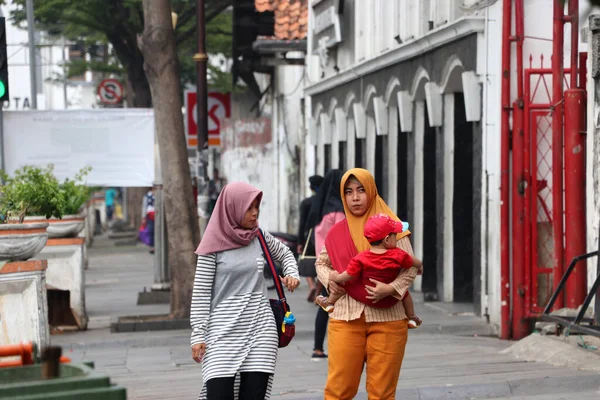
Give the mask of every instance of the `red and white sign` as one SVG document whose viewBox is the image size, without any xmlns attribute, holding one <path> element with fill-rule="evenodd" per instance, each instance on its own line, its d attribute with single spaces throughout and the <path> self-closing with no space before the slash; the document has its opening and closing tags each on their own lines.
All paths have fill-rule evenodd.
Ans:
<svg viewBox="0 0 600 400">
<path fill-rule="evenodd" d="M 208 92 L 207 106 L 208 126 L 208 142 L 209 146 L 221 146 L 220 136 L 224 120 L 231 117 L 231 100 L 230 93 Z M 189 148 L 195 148 L 197 144 L 197 94 L 195 91 L 185 91 L 184 95 L 184 99 L 186 114 L 186 135 Z"/>
<path fill-rule="evenodd" d="M 114 105 L 119 103 L 123 100 L 124 90 L 123 86 L 119 81 L 115 79 L 109 78 L 101 81 L 97 89 L 97 93 L 100 98 L 100 100 L 103 104 Z"/>
</svg>

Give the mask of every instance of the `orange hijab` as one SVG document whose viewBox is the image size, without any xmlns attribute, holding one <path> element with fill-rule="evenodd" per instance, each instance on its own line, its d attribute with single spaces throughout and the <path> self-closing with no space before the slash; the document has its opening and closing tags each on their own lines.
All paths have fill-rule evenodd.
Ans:
<svg viewBox="0 0 600 400">
<path fill-rule="evenodd" d="M 342 200 L 344 207 L 346 219 L 352 240 L 358 252 L 366 250 L 370 248 L 370 244 L 364 236 L 364 227 L 369 217 L 381 213 L 386 214 L 396 221 L 401 221 L 379 195 L 377 189 L 374 178 L 368 170 L 360 168 L 354 168 L 347 171 L 342 178 L 340 188 Z M 367 212 L 362 217 L 357 217 L 352 214 L 347 205 L 344 193 L 344 188 L 350 176 L 354 176 L 363 186 L 367 194 L 369 205 Z M 398 235 L 398 239 L 410 235 L 410 231 L 407 230 Z"/>
</svg>

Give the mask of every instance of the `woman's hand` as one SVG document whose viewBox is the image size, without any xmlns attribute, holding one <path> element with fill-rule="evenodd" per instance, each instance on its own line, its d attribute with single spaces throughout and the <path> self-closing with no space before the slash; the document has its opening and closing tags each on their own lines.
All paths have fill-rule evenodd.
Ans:
<svg viewBox="0 0 600 400">
<path fill-rule="evenodd" d="M 282 278 L 283 283 L 290 292 L 292 292 L 299 286 L 300 282 L 299 280 L 290 276 L 287 276 Z"/>
<path fill-rule="evenodd" d="M 376 286 L 371 286 L 365 285 L 365 288 L 368 294 L 366 298 L 372 300 L 375 304 L 380 300 L 393 294 L 395 290 L 391 285 L 383 283 L 374 279 L 368 279 Z"/>
<path fill-rule="evenodd" d="M 344 289 L 342 285 L 336 283 L 332 278 L 333 276 L 336 272 L 332 271 L 329 276 L 329 282 L 328 291 L 333 294 L 338 294 L 342 295 L 346 294 L 346 290 Z"/>
<path fill-rule="evenodd" d="M 192 346 L 192 356 L 193 360 L 197 363 L 201 362 L 204 356 L 206 349 L 206 344 L 204 343 L 200 343 Z"/>
</svg>

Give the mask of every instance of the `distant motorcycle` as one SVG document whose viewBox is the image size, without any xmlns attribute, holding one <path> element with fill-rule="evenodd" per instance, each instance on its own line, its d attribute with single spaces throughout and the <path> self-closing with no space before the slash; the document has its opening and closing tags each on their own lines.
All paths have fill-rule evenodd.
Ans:
<svg viewBox="0 0 600 400">
<path fill-rule="evenodd" d="M 297 244 L 298 240 L 297 235 L 280 232 L 270 232 L 270 234 L 281 242 L 289 248 L 293 254 L 296 260 L 298 256 L 297 249 Z M 265 279 L 267 279 L 270 283 L 272 280 L 272 275 L 269 268 L 265 265 L 263 270 Z M 283 274 L 283 270 L 280 264 L 275 261 L 277 271 L 280 276 L 284 275 Z M 269 283 L 268 288 L 270 290 L 274 289 L 274 285 Z"/>
</svg>

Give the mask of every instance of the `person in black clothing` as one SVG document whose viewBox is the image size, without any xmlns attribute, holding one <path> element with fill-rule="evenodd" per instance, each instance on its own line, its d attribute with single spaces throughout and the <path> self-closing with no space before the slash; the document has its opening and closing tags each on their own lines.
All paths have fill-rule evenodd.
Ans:
<svg viewBox="0 0 600 400">
<path fill-rule="evenodd" d="M 323 181 L 324 177 L 317 175 L 309 177 L 310 188 L 313 194 L 309 197 L 301 201 L 300 206 L 300 215 L 298 239 L 298 254 L 301 255 L 306 244 L 307 246 L 305 256 L 316 256 L 315 252 L 314 231 L 312 232 L 310 240 L 307 240 L 310 229 L 307 229 L 307 224 L 308 218 L 312 205 L 316 198 L 316 194 Z M 309 294 L 306 301 L 313 302 L 316 296 L 321 291 L 320 284 L 315 282 L 315 276 L 305 276 L 306 279 L 309 286 Z"/>
<path fill-rule="evenodd" d="M 340 186 L 344 171 L 337 169 L 332 169 L 326 174 L 314 201 L 307 220 L 307 229 L 313 228 L 315 235 L 315 249 L 318 254 L 323 249 L 326 237 L 330 229 L 338 222 L 345 219 L 344 207 L 341 197 Z M 324 351 L 324 344 L 329 317 L 328 313 L 324 311 L 321 307 L 318 307 L 315 322 L 313 352 L 311 358 L 312 361 L 318 361 L 329 357 Z M 328 295 L 326 288 L 321 285 L 322 288 L 319 294 L 323 297 Z"/>
</svg>

